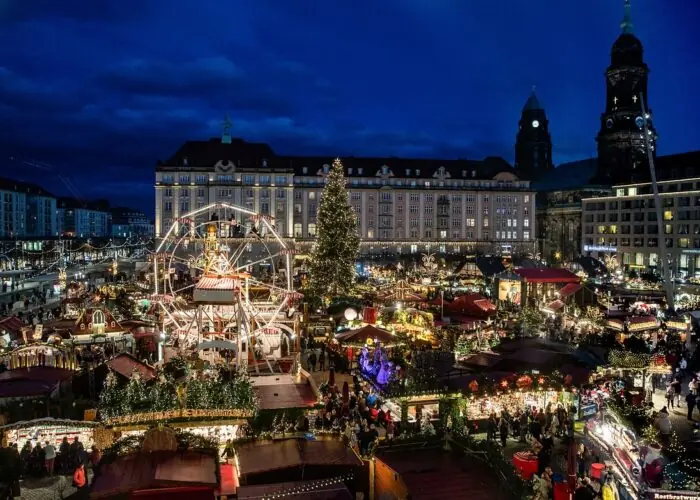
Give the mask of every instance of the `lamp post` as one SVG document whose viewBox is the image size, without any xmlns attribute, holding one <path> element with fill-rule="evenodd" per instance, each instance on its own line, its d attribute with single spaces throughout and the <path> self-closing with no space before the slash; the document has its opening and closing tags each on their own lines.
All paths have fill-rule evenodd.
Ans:
<svg viewBox="0 0 700 500">
<path fill-rule="evenodd" d="M 441 321 L 445 322 L 444 321 L 444 289 L 441 288 L 440 292 L 441 296 Z"/>
<path fill-rule="evenodd" d="M 674 295 L 673 285 L 670 274 L 667 253 L 663 223 L 661 201 L 659 194 L 654 161 L 653 148 L 650 139 L 651 132 L 648 121 L 650 117 L 646 110 L 643 92 L 639 97 L 640 101 L 643 121 L 642 125 L 643 139 L 648 157 L 657 222 L 657 229 L 659 250 L 659 254 L 662 259 L 664 284 L 667 297 L 667 304 L 670 311 L 674 310 Z"/>
</svg>

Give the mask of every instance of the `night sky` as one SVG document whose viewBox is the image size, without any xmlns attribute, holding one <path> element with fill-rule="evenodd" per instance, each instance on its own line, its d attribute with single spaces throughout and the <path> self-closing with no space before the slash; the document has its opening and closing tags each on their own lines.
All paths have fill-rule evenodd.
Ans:
<svg viewBox="0 0 700 500">
<path fill-rule="evenodd" d="M 105 198 L 152 212 L 154 162 L 170 157 L 183 141 L 218 136 L 225 113 L 233 119 L 233 136 L 269 143 L 280 154 L 374 155 L 479 159 L 498 154 L 513 163 L 513 147 L 520 111 L 534 84 L 550 120 L 555 164 L 592 156 L 604 98 L 604 73 L 623 13 L 623 0 L 505 0 L 501 1 L 451 0 L 236 0 L 232 1 L 172 0 L 0 0 L 0 174 L 39 182 L 59 195 L 68 192 L 59 175 L 71 181 L 82 198 Z M 644 44 L 646 61 L 650 67 L 650 101 L 659 135 L 660 154 L 700 149 L 700 36 L 696 25 L 700 15 L 699 0 L 633 0 L 634 31 Z M 24 161 L 46 162 L 52 166 L 30 167 Z"/>
</svg>

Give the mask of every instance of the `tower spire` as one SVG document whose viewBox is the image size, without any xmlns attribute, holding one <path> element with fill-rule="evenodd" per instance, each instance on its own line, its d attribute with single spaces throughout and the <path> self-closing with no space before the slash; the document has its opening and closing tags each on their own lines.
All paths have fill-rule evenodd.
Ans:
<svg viewBox="0 0 700 500">
<path fill-rule="evenodd" d="M 231 130 L 232 124 L 228 114 L 226 114 L 223 124 L 222 123 L 223 130 L 221 142 L 225 144 L 229 144 L 232 142 L 231 135 Z"/>
<path fill-rule="evenodd" d="M 624 9 L 624 16 L 623 21 L 620 26 L 622 30 L 622 33 L 631 34 L 633 26 L 631 19 L 631 0 L 625 0 Z"/>
</svg>

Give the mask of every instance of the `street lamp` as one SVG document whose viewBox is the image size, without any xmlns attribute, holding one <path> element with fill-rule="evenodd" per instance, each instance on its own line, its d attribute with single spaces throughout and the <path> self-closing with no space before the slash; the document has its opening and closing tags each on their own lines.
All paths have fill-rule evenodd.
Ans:
<svg viewBox="0 0 700 500">
<path fill-rule="evenodd" d="M 441 296 L 441 321 L 445 322 L 444 321 L 444 289 L 441 288 L 440 292 Z"/>
</svg>

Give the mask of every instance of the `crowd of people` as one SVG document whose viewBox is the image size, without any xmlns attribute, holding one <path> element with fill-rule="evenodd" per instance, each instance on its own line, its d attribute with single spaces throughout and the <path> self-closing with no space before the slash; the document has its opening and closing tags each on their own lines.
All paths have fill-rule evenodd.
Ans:
<svg viewBox="0 0 700 500">
<path fill-rule="evenodd" d="M 96 467 L 101 457 L 100 451 L 93 445 L 89 453 L 77 436 L 71 443 L 65 436 L 57 449 L 50 441 L 33 443 L 27 440 L 20 450 L 17 443 L 11 443 L 7 446 L 0 447 L 0 459 L 2 463 L 0 470 L 0 482 L 10 486 L 9 497 L 19 497 L 20 479 L 40 478 L 48 476 L 73 474 L 73 486 L 79 489 L 86 487 L 85 466 Z"/>
</svg>

